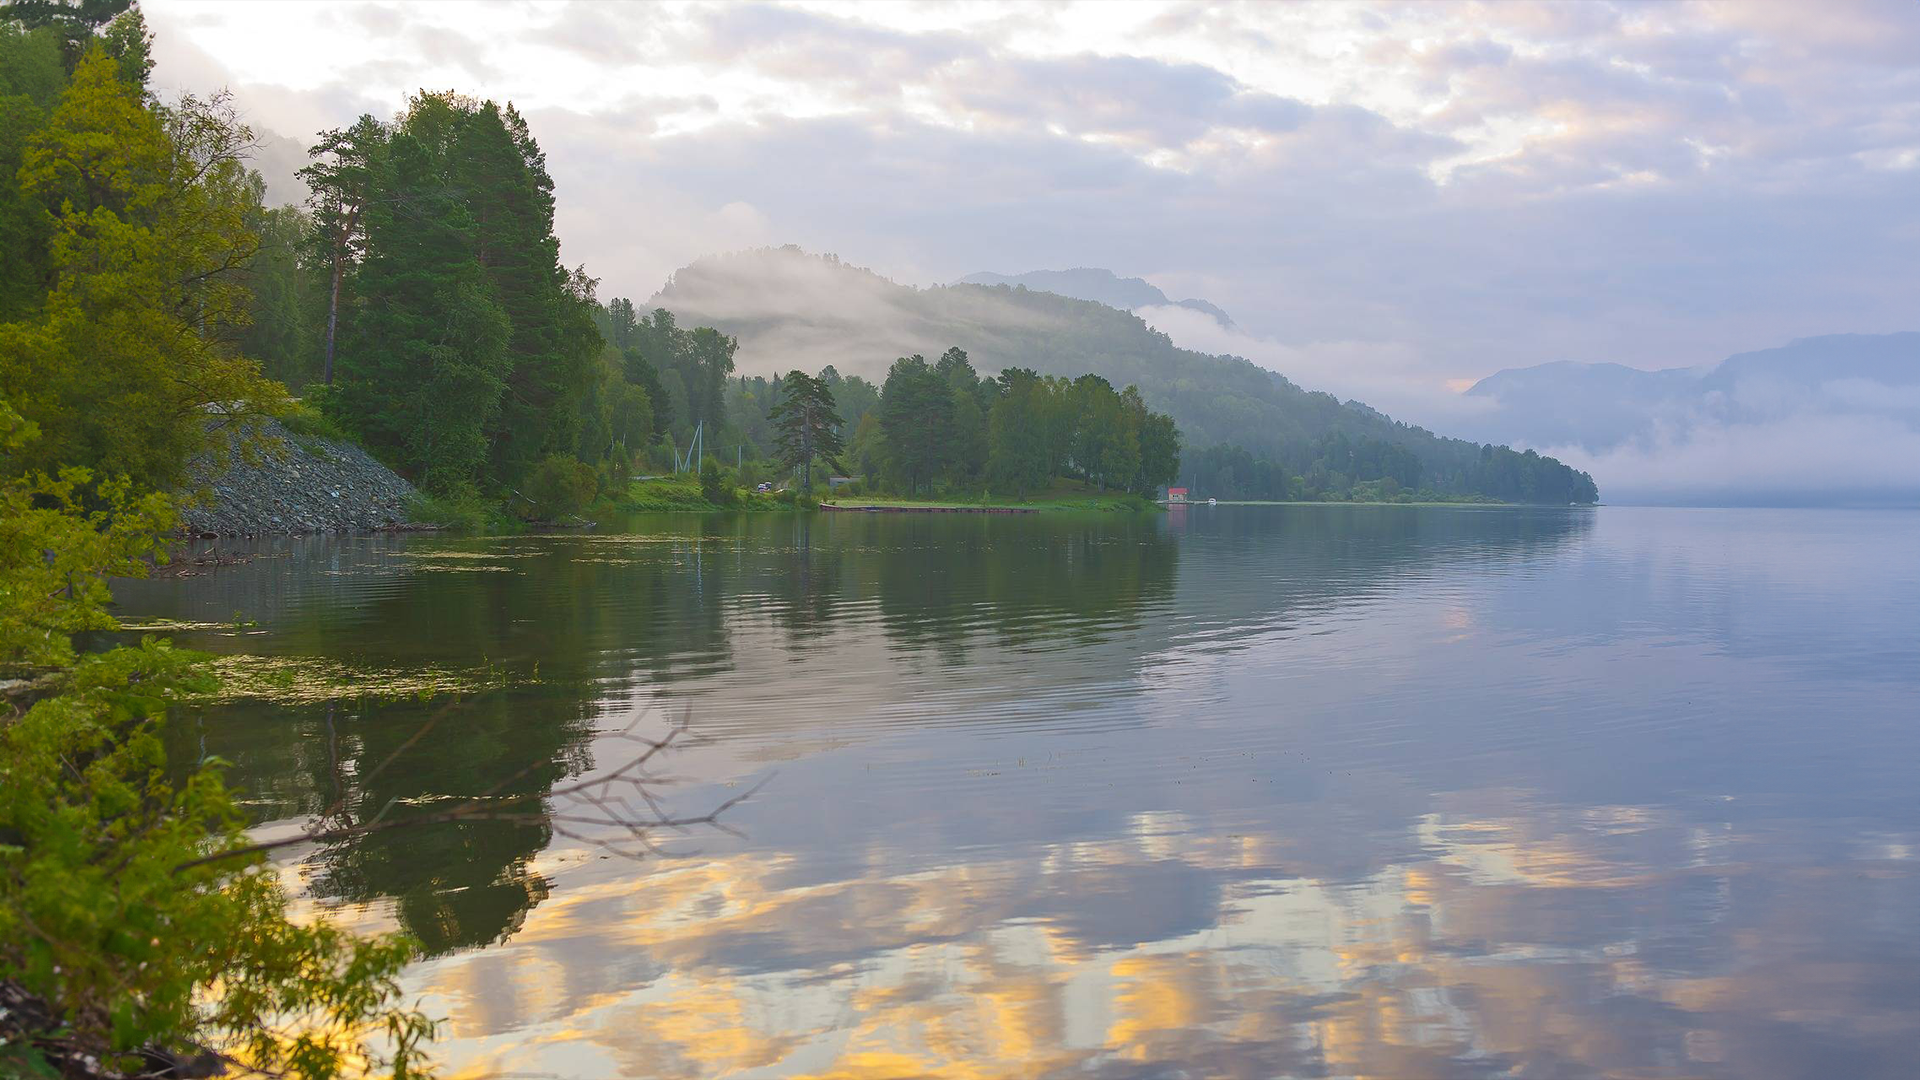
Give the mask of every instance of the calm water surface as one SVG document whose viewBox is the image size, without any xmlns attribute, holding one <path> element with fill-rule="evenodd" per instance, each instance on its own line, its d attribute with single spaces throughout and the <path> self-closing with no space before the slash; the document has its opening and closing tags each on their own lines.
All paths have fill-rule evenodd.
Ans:
<svg viewBox="0 0 1920 1080">
<path fill-rule="evenodd" d="M 223 704 L 194 717 L 178 737 L 233 760 L 265 830 L 289 830 L 343 794 L 356 817 L 416 812 L 495 787 L 543 793 L 632 756 L 610 733 L 691 712 L 692 735 L 667 765 L 671 809 L 696 814 L 760 777 L 773 780 L 726 819 L 744 835 L 691 832 L 668 859 L 615 859 L 544 822 L 413 829 L 290 854 L 285 871 L 310 901 L 361 927 L 405 927 L 429 948 L 408 982 L 445 1025 L 448 1074 L 561 1076 L 1912 1077 L 1920 1051 L 1920 517 L 1908 512 L 1198 507 L 1151 520 L 882 516 L 639 517 L 586 534 L 484 539 L 420 536 L 303 541 L 205 576 L 122 585 L 123 614 L 197 624 L 174 637 L 199 649 L 303 661 L 283 694 L 346 678 L 404 686 L 425 677 L 484 683 L 458 703 L 358 699 Z"/>
</svg>

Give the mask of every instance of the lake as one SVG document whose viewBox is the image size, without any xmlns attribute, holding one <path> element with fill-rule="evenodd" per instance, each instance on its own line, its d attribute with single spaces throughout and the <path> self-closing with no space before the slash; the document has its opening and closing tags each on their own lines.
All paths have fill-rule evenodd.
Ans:
<svg viewBox="0 0 1920 1080">
<path fill-rule="evenodd" d="M 310 904 L 360 928 L 406 928 L 427 946 L 407 984 L 445 1024 L 438 1058 L 457 1076 L 1741 1077 L 1912 1076 L 1920 1036 L 1920 512 L 1199 505 L 1153 518 L 953 515 L 649 516 L 556 536 L 318 538 L 265 545 L 250 563 L 117 587 L 123 618 L 165 621 L 181 645 L 262 659 L 249 696 L 184 717 L 175 752 L 226 757 L 266 835 L 284 835 L 336 803 L 357 821 L 430 812 L 491 789 L 536 797 L 619 766 L 683 716 L 690 728 L 658 763 L 666 812 L 694 817 L 764 780 L 714 828 L 655 836 L 667 853 L 635 860 L 624 835 L 588 823 L 575 796 L 545 797 L 531 818 L 402 829 L 283 853 L 284 877 Z"/>
</svg>

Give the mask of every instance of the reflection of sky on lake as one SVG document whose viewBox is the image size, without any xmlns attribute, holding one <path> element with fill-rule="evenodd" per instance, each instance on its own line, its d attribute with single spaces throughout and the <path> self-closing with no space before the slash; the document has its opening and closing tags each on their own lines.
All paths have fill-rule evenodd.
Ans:
<svg viewBox="0 0 1920 1080">
<path fill-rule="evenodd" d="M 729 818 L 746 839 L 702 833 L 679 842 L 699 854 L 637 865 L 555 841 L 501 845 L 519 908 L 417 967 L 410 983 L 449 1022 L 444 1053 L 455 1074 L 939 1076 L 1905 1076 L 1920 1042 L 1920 733 L 1913 725 L 1920 666 L 1920 514 L 1604 509 L 1594 512 L 1222 507 L 1144 526 L 763 520 L 710 536 L 678 519 L 678 542 L 617 536 L 412 542 L 335 552 L 318 573 L 141 586 L 122 594 L 135 611 L 181 617 L 264 609 L 269 641 L 313 644 L 307 626 L 358 626 L 362 658 L 443 663 L 473 649 L 476 619 L 500 664 L 540 659 L 545 683 L 507 694 L 502 731 L 547 708 L 540 731 L 608 731 L 661 704 L 693 706 L 696 734 L 672 770 L 698 780 L 672 797 L 688 809 L 725 797 L 719 781 L 779 770 L 773 784 Z M 208 730 L 304 806 L 281 743 L 313 739 L 313 722 L 268 737 L 244 710 L 207 717 Z M 343 910 L 360 922 L 475 919 L 446 875 L 434 905 L 382 901 L 383 872 Z M 496 574 L 454 573 L 454 550 L 525 554 Z M 564 735 L 578 769 L 619 760 L 617 745 Z M 446 635 L 381 636 L 396 619 Z M 401 710 L 353 722 L 411 730 Z M 433 614 L 482 587 L 489 601 Z"/>
</svg>

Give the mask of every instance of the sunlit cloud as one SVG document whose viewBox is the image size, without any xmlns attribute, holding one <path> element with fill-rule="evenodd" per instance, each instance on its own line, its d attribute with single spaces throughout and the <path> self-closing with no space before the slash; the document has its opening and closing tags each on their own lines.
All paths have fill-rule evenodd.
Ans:
<svg viewBox="0 0 1920 1080">
<path fill-rule="evenodd" d="M 912 285 L 952 281 L 974 271 L 1102 266 L 1220 304 L 1291 378 L 1441 428 L 1468 407 L 1448 385 L 1548 359 L 1609 360 L 1644 368 L 1695 365 L 1812 334 L 1912 330 L 1920 204 L 1920 19 L 1910 5 L 1460 3 L 1200 6 L 1168 3 L 976 4 L 751 3 L 579 4 L 227 3 L 147 0 L 163 90 L 232 88 L 253 123 L 282 137 L 260 162 L 278 194 L 312 134 L 368 111 L 389 116 L 422 87 L 514 100 L 529 117 L 556 180 L 564 258 L 600 278 L 602 295 L 651 296 L 675 269 L 708 254 L 780 242 L 840 255 Z"/>
</svg>

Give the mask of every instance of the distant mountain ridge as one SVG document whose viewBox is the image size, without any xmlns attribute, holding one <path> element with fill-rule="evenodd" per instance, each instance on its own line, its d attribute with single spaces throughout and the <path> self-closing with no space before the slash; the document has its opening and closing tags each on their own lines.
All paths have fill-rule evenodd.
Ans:
<svg viewBox="0 0 1920 1080">
<path fill-rule="evenodd" d="M 1225 311 L 1208 301 L 1195 298 L 1172 301 L 1162 290 L 1141 278 L 1123 278 L 1108 269 L 1082 267 L 1063 270 L 1043 270 L 1014 275 L 980 272 L 962 278 L 955 284 L 1002 285 L 1025 288 L 1099 303 L 1130 312 L 1145 307 L 1180 306 L 1207 314 L 1223 327 L 1234 328 L 1234 323 Z"/>
<path fill-rule="evenodd" d="M 1588 463 L 1608 476 L 1613 497 L 1645 502 L 1764 505 L 1920 505 L 1920 331 L 1885 334 L 1835 334 L 1797 339 L 1781 347 L 1742 353 L 1703 367 L 1644 371 L 1618 364 L 1563 361 L 1497 372 L 1466 392 L 1486 407 L 1462 425 L 1478 438 L 1528 446 Z"/>
<path fill-rule="evenodd" d="M 1277 462 L 1311 461 L 1310 446 L 1329 437 L 1386 442 L 1412 452 L 1423 468 L 1423 481 L 1442 492 L 1491 494 L 1501 498 L 1592 501 L 1592 480 L 1548 459 L 1491 450 L 1394 420 L 1370 408 L 1306 390 L 1242 357 L 1208 355 L 1179 348 L 1140 317 L 1101 303 L 1007 285 L 959 284 L 916 289 L 838 260 L 786 247 L 704 258 L 678 271 L 647 305 L 671 310 L 682 325 L 713 327 L 739 339 L 736 361 L 740 373 L 769 375 L 797 368 L 815 372 L 831 364 L 839 373 L 880 380 L 895 358 L 916 353 L 931 357 L 956 344 L 968 352 L 976 369 L 990 376 L 1010 366 L 1071 378 L 1092 371 L 1119 387 L 1137 384 L 1150 407 L 1173 415 L 1190 449 L 1230 443 Z"/>
<path fill-rule="evenodd" d="M 1544 447 L 1577 445 L 1597 453 L 1649 435 L 1659 428 L 1703 422 L 1752 422 L 1811 408 L 1837 406 L 1849 408 L 1870 404 L 1876 386 L 1897 392 L 1879 395 L 1877 411 L 1912 415 L 1920 424 L 1920 331 L 1879 335 L 1835 334 L 1797 339 L 1782 347 L 1737 354 L 1709 367 L 1644 370 L 1613 363 L 1554 362 L 1497 372 L 1473 385 L 1466 395 L 1496 401 L 1497 408 L 1477 422 L 1480 435 Z M 1901 390 L 1913 389 L 1913 410 L 1902 408 Z"/>
</svg>

